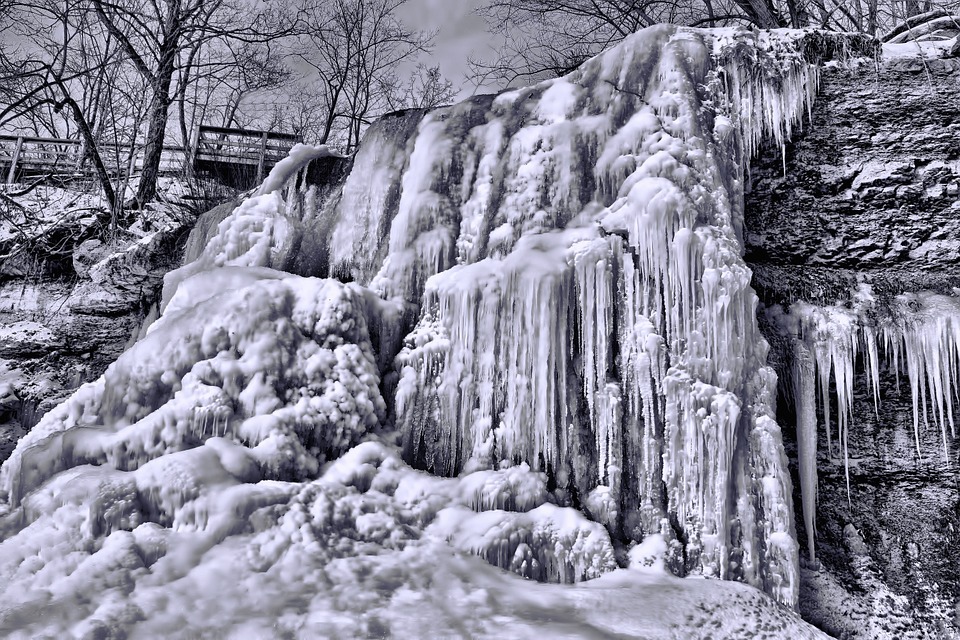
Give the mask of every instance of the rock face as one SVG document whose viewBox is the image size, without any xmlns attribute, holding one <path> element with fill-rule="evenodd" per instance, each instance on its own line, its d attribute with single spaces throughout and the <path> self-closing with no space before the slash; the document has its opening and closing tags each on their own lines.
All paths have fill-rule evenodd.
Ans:
<svg viewBox="0 0 960 640">
<path fill-rule="evenodd" d="M 816 521 L 818 568 L 808 567 L 802 571 L 800 609 L 805 618 L 840 638 L 956 638 L 956 610 L 960 587 L 955 567 L 960 559 L 957 474 L 958 447 L 945 424 L 945 438 L 937 426 L 936 387 L 953 374 L 909 369 L 910 348 L 900 349 L 897 337 L 926 322 L 952 327 L 951 299 L 960 283 L 960 145 L 956 106 L 960 100 L 960 59 L 941 59 L 895 59 L 850 70 L 827 70 L 809 127 L 787 148 L 786 175 L 779 153 L 769 152 L 754 163 L 745 216 L 746 258 L 754 272 L 754 287 L 773 311 L 764 326 L 781 379 L 779 415 L 794 466 L 800 457 L 790 422 L 801 402 L 790 383 L 799 371 L 792 347 L 797 335 L 779 313 L 814 308 L 842 309 L 855 325 L 845 359 L 851 364 L 852 384 L 827 365 L 834 430 L 841 396 L 852 390 L 846 439 L 848 466 L 836 435 L 832 452 L 827 452 L 822 401 L 816 415 L 818 487 Z M 811 348 L 824 347 L 845 331 L 834 325 L 821 334 L 801 336 Z M 875 335 L 879 403 L 875 405 L 868 335 Z M 954 348 L 951 340 L 931 343 L 930 358 L 947 358 Z M 938 293 L 939 313 L 922 316 L 929 293 Z M 799 489 L 796 494 L 800 540 L 805 538 Z M 869 312 L 858 312 L 864 290 L 870 292 Z M 915 329 L 921 342 L 931 335 L 928 329 Z M 912 303 L 918 312 L 913 318 L 902 315 Z M 927 388 L 917 403 L 912 393 Z M 914 433 L 916 407 L 920 428 Z"/>
<path fill-rule="evenodd" d="M 793 298 L 833 301 L 861 278 L 890 293 L 929 288 L 947 294 L 960 283 L 960 146 L 960 123 L 955 115 L 960 81 L 960 59 L 895 59 L 874 70 L 872 63 L 855 69 L 826 71 L 811 123 L 788 149 L 785 175 L 779 153 L 768 153 L 754 164 L 746 211 L 746 258 L 754 270 L 757 289 L 767 300 L 783 301 Z M 798 292 L 793 276 L 809 274 L 808 283 Z"/>
<path fill-rule="evenodd" d="M 58 259 L 57 267 L 36 271 L 1 270 L 6 277 L 0 285 L 0 385 L 8 391 L 0 411 L 0 460 L 6 459 L 18 437 L 80 385 L 99 377 L 131 341 L 151 306 L 157 299 L 164 274 L 180 262 L 186 231 L 174 229 L 109 242 L 87 238 Z M 16 263 L 34 263 L 27 250 L 14 254 Z"/>
</svg>

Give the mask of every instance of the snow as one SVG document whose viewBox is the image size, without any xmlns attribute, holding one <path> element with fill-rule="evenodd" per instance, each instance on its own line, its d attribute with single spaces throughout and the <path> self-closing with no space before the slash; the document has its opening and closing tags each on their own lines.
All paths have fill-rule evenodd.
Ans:
<svg viewBox="0 0 960 640">
<path fill-rule="evenodd" d="M 97 223 L 97 214 L 107 211 L 107 207 L 101 196 L 95 193 L 81 193 L 58 187 L 40 185 L 32 189 L 29 193 L 10 198 L 19 206 L 14 207 L 5 202 L 2 204 L 4 215 L 0 221 L 0 243 L 38 237 L 59 226 L 69 226 L 84 229 Z M 1 185 L 0 190 L 4 195 L 21 191 L 22 185 Z"/>
<path fill-rule="evenodd" d="M 41 505 L 46 515 L 5 538 L 0 574 L 26 588 L 5 591 L 1 623 L 6 637 L 77 637 L 92 633 L 125 633 L 133 637 L 257 637 L 284 634 L 300 637 L 426 636 L 450 633 L 480 638 L 500 637 L 507 626 L 512 637 L 599 637 L 622 630 L 658 637 L 697 637 L 703 623 L 730 636 L 824 638 L 758 592 L 742 585 L 676 579 L 665 574 L 618 570 L 574 588 L 536 584 L 491 566 L 472 555 L 506 552 L 504 535 L 517 531 L 558 541 L 540 548 L 556 569 L 567 565 L 556 558 L 595 558 L 577 547 L 604 533 L 572 510 L 543 505 L 526 514 L 497 511 L 475 512 L 447 501 L 443 490 L 453 493 L 460 481 L 436 478 L 410 469 L 384 446 L 368 442 L 349 451 L 315 481 L 304 484 L 263 481 L 220 489 L 216 501 L 206 503 L 207 524 L 182 522 L 173 527 L 129 520 L 141 495 L 131 484 L 141 484 L 147 465 L 133 475 L 97 467 L 80 468 L 48 489 L 57 503 Z M 205 446 L 193 449 L 210 466 L 187 465 L 195 473 L 202 468 L 210 481 L 225 477 Z M 458 552 L 443 540 L 448 534 L 460 540 L 453 545 L 477 548 Z M 526 558 L 531 546 L 511 541 L 520 551 L 510 557 Z M 99 499 L 92 508 L 86 506 L 87 492 L 95 488 Z M 522 573 L 537 561 L 530 557 L 515 568 Z M 115 528 L 97 534 L 96 525 L 111 522 Z"/>
<path fill-rule="evenodd" d="M 748 159 L 763 136 L 783 144 L 810 104 L 818 72 L 797 53 L 793 33 L 770 37 L 747 31 L 709 32 L 662 26 L 643 31 L 563 79 L 414 116 L 390 132 L 375 129 L 366 145 L 390 145 L 384 161 L 362 146 L 337 206 L 311 199 L 300 177 L 311 160 L 329 155 L 323 148 L 300 147 L 221 223 L 196 260 L 166 276 L 161 317 L 107 372 L 44 417 L 0 469 L 0 580 L 5 587 L 0 621 L 15 637 L 124 634 L 145 637 L 292 635 L 301 637 L 420 636 L 448 630 L 468 637 L 554 635 L 646 634 L 655 637 L 692 637 L 702 622 L 732 637 L 818 637 L 795 616 L 799 572 L 789 473 L 773 409 L 776 383 L 755 318 L 757 299 L 741 256 L 742 185 Z M 329 215 L 332 266 L 356 284 L 289 275 L 308 222 Z M 618 570 L 616 545 L 634 545 L 634 570 Z M 740 581 L 748 585 L 675 579 L 658 570 Z M 583 586 L 537 585 L 521 577 Z"/>
<path fill-rule="evenodd" d="M 316 146 L 298 143 L 291 148 L 287 157 L 281 160 L 273 167 L 256 192 L 257 197 L 275 192 L 288 185 L 297 173 L 304 169 L 311 161 L 326 157 L 344 157 L 332 151 L 325 145 Z"/>
<path fill-rule="evenodd" d="M 43 324 L 33 321 L 17 321 L 12 323 L 0 326 L 0 355 L 14 355 L 22 353 L 45 353 L 63 346 L 63 340 L 48 327 Z"/>
</svg>

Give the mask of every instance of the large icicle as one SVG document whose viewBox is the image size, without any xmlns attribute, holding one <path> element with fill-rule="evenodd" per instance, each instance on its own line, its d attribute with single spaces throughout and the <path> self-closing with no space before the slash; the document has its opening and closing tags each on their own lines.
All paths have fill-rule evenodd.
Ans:
<svg viewBox="0 0 960 640">
<path fill-rule="evenodd" d="M 815 363 L 813 355 L 803 341 L 795 340 L 796 373 L 794 377 L 795 386 L 794 395 L 797 408 L 797 429 L 798 459 L 801 488 L 802 510 L 807 541 L 808 557 L 811 562 L 815 562 L 815 528 L 817 493 L 817 433 Z"/>
</svg>

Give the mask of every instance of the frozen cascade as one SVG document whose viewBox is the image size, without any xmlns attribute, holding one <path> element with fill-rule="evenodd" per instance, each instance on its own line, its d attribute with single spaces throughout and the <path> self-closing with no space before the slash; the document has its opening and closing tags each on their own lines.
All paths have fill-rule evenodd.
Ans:
<svg viewBox="0 0 960 640">
<path fill-rule="evenodd" d="M 563 78 L 496 96 L 485 119 L 467 128 L 480 104 L 436 110 L 425 117 L 414 140 L 386 261 L 371 285 L 385 296 L 420 302 L 420 319 L 399 357 L 395 412 L 409 462 L 444 476 L 524 461 L 547 474 L 615 534 L 638 540 L 655 533 L 672 542 L 673 570 L 750 581 L 789 605 L 797 601 L 797 565 L 789 478 L 772 407 L 776 378 L 765 364 L 767 347 L 755 324 L 756 299 L 738 242 L 745 164 L 764 136 L 782 145 L 807 109 L 818 82 L 817 67 L 802 59 L 797 33 L 703 32 L 661 26 L 647 30 Z"/>
<path fill-rule="evenodd" d="M 941 432 L 944 460 L 948 462 L 948 431 L 951 438 L 956 435 L 953 407 L 960 393 L 960 299 L 928 292 L 902 294 L 881 303 L 868 284 L 862 284 L 851 294 L 851 303 L 820 306 L 804 303 L 793 304 L 786 315 L 774 309 L 773 314 L 795 338 L 793 376 L 799 388 L 796 399 L 804 518 L 807 530 L 809 555 L 813 559 L 813 527 L 816 497 L 817 399 L 821 407 L 828 455 L 843 458 L 850 497 L 847 425 L 852 415 L 854 377 L 859 359 L 873 395 L 875 406 L 879 405 L 881 360 L 892 369 L 898 380 L 904 372 L 910 387 L 917 458 L 923 460 L 925 453 L 920 448 L 920 429 L 934 427 Z M 831 378 L 837 399 L 835 434 L 832 427 Z M 814 375 L 817 391 L 812 389 Z"/>
<path fill-rule="evenodd" d="M 362 282 L 368 282 L 377 269 L 385 254 L 387 236 L 392 221 L 389 214 L 396 211 L 397 201 L 400 197 L 400 179 L 408 157 L 407 142 L 423 116 L 423 111 L 412 110 L 383 118 L 373 123 L 365 134 L 364 143 L 355 156 L 351 170 L 343 184 L 342 194 L 335 206 L 331 229 L 315 234 L 329 242 L 329 273 Z"/>
</svg>

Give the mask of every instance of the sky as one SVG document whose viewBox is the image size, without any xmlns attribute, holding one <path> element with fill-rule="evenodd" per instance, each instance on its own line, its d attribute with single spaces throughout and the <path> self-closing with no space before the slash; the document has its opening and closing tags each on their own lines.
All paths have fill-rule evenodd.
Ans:
<svg viewBox="0 0 960 640">
<path fill-rule="evenodd" d="M 460 99 L 474 93 L 474 86 L 466 80 L 465 76 L 468 71 L 467 60 L 471 53 L 483 54 L 489 51 L 489 38 L 484 20 L 474 13 L 475 8 L 483 4 L 483 0 L 410 0 L 403 8 L 403 19 L 410 27 L 437 31 L 434 48 L 429 64 L 438 64 L 444 76 L 460 89 L 456 98 Z"/>
</svg>

